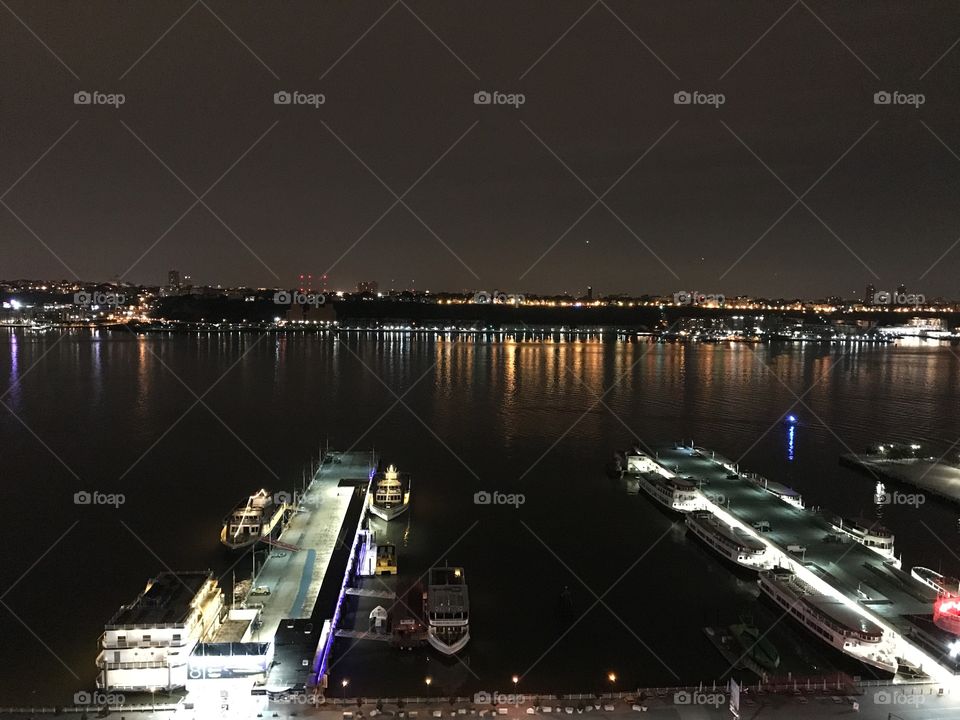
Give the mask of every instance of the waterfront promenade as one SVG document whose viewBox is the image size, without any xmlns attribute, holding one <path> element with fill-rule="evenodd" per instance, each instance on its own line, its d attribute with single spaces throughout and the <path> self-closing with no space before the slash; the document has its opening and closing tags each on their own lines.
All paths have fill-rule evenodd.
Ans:
<svg viewBox="0 0 960 720">
<path fill-rule="evenodd" d="M 614 693 L 597 700 L 595 696 L 584 695 L 582 700 L 566 698 L 553 700 L 541 695 L 539 705 L 535 705 L 533 695 L 520 696 L 515 703 L 505 703 L 495 710 L 492 706 L 461 698 L 452 703 L 447 699 L 410 698 L 400 708 L 395 701 L 385 700 L 378 711 L 376 699 L 337 698 L 319 706 L 293 703 L 273 703 L 229 708 L 217 716 L 226 720 L 314 718 L 321 720 L 364 720 L 375 718 L 386 720 L 473 720 L 500 718 L 507 720 L 544 720 L 564 717 L 603 720 L 626 720 L 635 716 L 656 720 L 697 720 L 732 717 L 724 689 L 698 688 L 651 689 L 642 693 Z M 746 720 L 786 719 L 793 720 L 818 720 L 822 718 L 862 718 L 866 720 L 888 720 L 892 716 L 907 720 L 953 720 L 960 716 L 960 695 L 940 694 L 940 686 L 931 684 L 906 687 L 880 684 L 859 687 L 851 694 L 807 690 L 801 687 L 795 692 L 756 695 L 749 693 L 741 696 L 740 717 Z M 123 717 L 129 720 L 205 720 L 209 717 L 182 706 L 167 706 L 161 709 L 154 710 L 149 707 L 115 709 L 108 717 Z M 83 710 L 66 710 L 60 714 L 40 709 L 27 709 L 11 712 L 0 709 L 0 720 L 79 718 Z M 710 703 L 695 704 L 694 698 L 709 699 Z M 90 718 L 97 717 L 96 709 L 87 710 Z"/>
</svg>

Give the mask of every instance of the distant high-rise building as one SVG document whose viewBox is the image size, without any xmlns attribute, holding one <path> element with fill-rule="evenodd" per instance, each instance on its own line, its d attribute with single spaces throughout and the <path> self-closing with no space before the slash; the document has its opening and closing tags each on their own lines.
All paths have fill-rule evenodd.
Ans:
<svg viewBox="0 0 960 720">
<path fill-rule="evenodd" d="M 592 301 L 593 299 L 593 290 L 592 286 L 587 286 L 586 297 L 588 301 Z"/>
<path fill-rule="evenodd" d="M 872 304 L 875 302 L 876 290 L 875 285 L 867 283 L 863 303 L 866 304 Z"/>
<path fill-rule="evenodd" d="M 906 294 L 907 289 L 905 284 L 902 284 L 898 285 L 897 290 L 898 295 L 901 295 Z"/>
<path fill-rule="evenodd" d="M 179 270 L 170 270 L 168 273 L 168 285 L 173 289 L 179 290 L 181 287 L 181 278 Z"/>
<path fill-rule="evenodd" d="M 379 286 L 377 281 L 362 281 L 357 283 L 357 293 L 364 293 L 369 292 L 375 294 L 378 290 Z"/>
</svg>

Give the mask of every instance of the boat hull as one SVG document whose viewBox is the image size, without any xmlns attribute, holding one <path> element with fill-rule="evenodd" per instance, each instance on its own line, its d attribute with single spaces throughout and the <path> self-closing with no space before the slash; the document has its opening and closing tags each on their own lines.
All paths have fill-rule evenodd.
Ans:
<svg viewBox="0 0 960 720">
<path fill-rule="evenodd" d="M 428 644 L 443 655 L 450 656 L 456 655 L 464 649 L 470 640 L 470 634 L 468 628 L 456 642 L 449 644 L 440 639 L 436 634 L 435 628 L 430 627 L 427 636 Z"/>
<path fill-rule="evenodd" d="M 371 514 L 385 521 L 390 521 L 402 515 L 409 510 L 409 503 L 402 504 L 387 508 L 374 504 L 369 505 Z"/>
</svg>

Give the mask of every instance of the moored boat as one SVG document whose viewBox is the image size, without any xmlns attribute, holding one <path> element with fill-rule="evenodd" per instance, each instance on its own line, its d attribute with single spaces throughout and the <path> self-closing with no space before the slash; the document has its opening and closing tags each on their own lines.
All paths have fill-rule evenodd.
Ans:
<svg viewBox="0 0 960 720">
<path fill-rule="evenodd" d="M 375 475 L 373 479 L 373 491 L 370 497 L 370 510 L 372 514 L 386 521 L 392 520 L 407 511 L 410 503 L 412 482 L 408 473 L 400 473 L 394 465 L 390 465 L 386 472 Z"/>
<path fill-rule="evenodd" d="M 770 566 L 773 564 L 769 556 L 767 547 L 763 542 L 740 529 L 729 525 L 709 511 L 695 511 L 687 514 L 685 522 L 689 530 L 722 557 L 742 567 L 758 571 Z"/>
<path fill-rule="evenodd" d="M 424 614 L 427 625 L 427 638 L 429 645 L 444 655 L 456 655 L 469 643 L 469 597 L 463 569 L 459 567 L 434 567 L 429 570 L 427 586 L 423 594 Z"/>
<path fill-rule="evenodd" d="M 220 539 L 221 543 L 232 549 L 240 549 L 251 545 L 264 538 L 268 537 L 281 522 L 288 506 L 285 500 L 276 498 L 267 489 L 262 489 L 237 505 L 225 519 L 222 527 Z"/>
</svg>

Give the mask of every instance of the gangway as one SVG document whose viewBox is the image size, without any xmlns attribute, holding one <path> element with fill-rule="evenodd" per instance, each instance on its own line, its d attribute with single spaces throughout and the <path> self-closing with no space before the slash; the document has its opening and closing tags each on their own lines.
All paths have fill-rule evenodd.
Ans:
<svg viewBox="0 0 960 720">
<path fill-rule="evenodd" d="M 267 537 L 262 539 L 263 542 L 275 547 L 294 552 L 299 551 L 303 548 L 279 540 Z"/>
<path fill-rule="evenodd" d="M 385 599 L 391 600 L 396 598 L 396 593 L 389 591 L 385 591 L 356 588 L 348 588 L 345 589 L 345 594 L 363 597 Z"/>
</svg>

